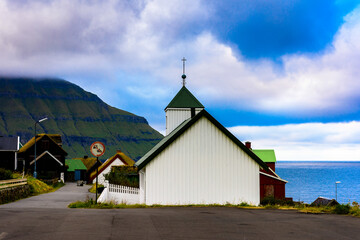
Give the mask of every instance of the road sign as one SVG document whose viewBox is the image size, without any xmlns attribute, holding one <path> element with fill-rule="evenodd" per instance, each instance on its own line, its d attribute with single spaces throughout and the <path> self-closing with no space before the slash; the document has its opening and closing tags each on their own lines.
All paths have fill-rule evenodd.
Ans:
<svg viewBox="0 0 360 240">
<path fill-rule="evenodd" d="M 97 141 L 93 143 L 90 148 L 91 153 L 96 157 L 98 157 L 102 156 L 105 152 L 105 145 L 101 142 Z"/>
</svg>

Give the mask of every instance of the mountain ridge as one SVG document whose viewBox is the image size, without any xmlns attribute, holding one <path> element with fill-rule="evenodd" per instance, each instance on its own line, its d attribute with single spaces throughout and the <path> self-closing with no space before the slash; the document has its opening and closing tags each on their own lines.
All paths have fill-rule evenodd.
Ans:
<svg viewBox="0 0 360 240">
<path fill-rule="evenodd" d="M 83 89 L 75 84 L 62 79 L 43 78 L 39 79 L 16 77 L 0 77 L 0 99 L 2 103 L 0 106 L 0 135 L 15 136 L 20 136 L 23 144 L 34 136 L 34 127 L 35 121 L 47 116 L 49 120 L 37 125 L 38 133 L 42 132 L 49 133 L 57 133 L 62 135 L 64 149 L 69 153 L 69 157 L 80 157 L 90 154 L 89 147 L 93 141 L 103 141 L 107 147 L 105 159 L 115 154 L 117 150 L 121 150 L 135 160 L 137 160 L 159 141 L 164 137 L 161 134 L 149 126 L 147 121 L 144 117 L 138 116 L 130 112 L 115 108 L 105 103 L 96 95 Z"/>
</svg>

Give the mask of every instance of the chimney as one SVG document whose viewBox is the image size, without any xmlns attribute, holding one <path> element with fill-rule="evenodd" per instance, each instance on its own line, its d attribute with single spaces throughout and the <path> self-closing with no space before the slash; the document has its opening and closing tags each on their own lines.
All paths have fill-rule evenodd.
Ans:
<svg viewBox="0 0 360 240">
<path fill-rule="evenodd" d="M 245 144 L 245 146 L 251 150 L 252 150 L 251 146 L 251 142 L 250 141 L 246 141 Z"/>
<path fill-rule="evenodd" d="M 117 153 L 122 153 L 122 151 L 121 150 L 117 150 Z"/>
<path fill-rule="evenodd" d="M 191 108 L 191 117 L 192 119 L 195 115 L 195 108 Z"/>
</svg>

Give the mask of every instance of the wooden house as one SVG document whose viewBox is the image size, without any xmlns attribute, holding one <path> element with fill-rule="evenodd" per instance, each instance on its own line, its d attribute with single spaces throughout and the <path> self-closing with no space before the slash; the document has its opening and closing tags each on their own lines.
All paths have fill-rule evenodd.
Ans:
<svg viewBox="0 0 360 240">
<path fill-rule="evenodd" d="M 2 137 L 1 135 L 0 140 L 0 168 L 2 168 L 14 171 L 15 169 L 16 171 L 18 167 L 18 163 L 17 156 L 19 150 L 20 138 L 18 137 Z"/>
<path fill-rule="evenodd" d="M 255 205 L 260 203 L 259 170 L 269 168 L 266 164 L 204 109 L 202 105 L 184 85 L 179 92 L 165 109 L 166 115 L 166 137 L 140 159 L 135 165 L 139 168 L 140 182 L 140 202 L 147 204 L 177 205 L 184 204 L 239 204 L 243 202 Z"/>
<path fill-rule="evenodd" d="M 112 165 L 113 166 L 123 166 L 121 165 L 133 166 L 136 162 L 119 150 L 118 150 L 116 154 L 105 161 L 98 169 L 98 183 L 100 184 L 104 184 L 105 182 L 105 174 L 106 174 L 110 173 Z M 96 170 L 94 170 L 90 175 L 89 182 L 95 183 L 96 181 Z"/>
<path fill-rule="evenodd" d="M 285 185 L 287 181 L 281 178 L 275 171 L 276 158 L 274 149 L 251 149 L 251 142 L 245 142 L 246 146 L 254 152 L 268 167 L 268 169 L 262 169 L 260 172 L 260 198 L 261 200 L 267 197 L 273 197 L 276 199 L 285 199 Z"/>
<path fill-rule="evenodd" d="M 23 160 L 25 165 L 20 167 L 21 170 L 23 166 L 26 172 L 31 174 L 34 172 L 35 160 L 36 162 L 36 169 L 38 178 L 43 179 L 52 179 L 57 178 L 64 181 L 64 174 L 66 170 L 65 165 L 65 158 L 67 155 L 66 151 L 62 148 L 62 144 L 61 135 L 57 134 L 37 134 L 35 143 L 35 136 L 30 140 L 19 150 L 18 157 L 19 160 Z M 36 161 L 35 158 L 35 154 L 34 149 L 36 143 Z"/>
<path fill-rule="evenodd" d="M 86 167 L 80 159 L 66 159 L 65 162 L 67 169 L 65 177 L 66 181 L 70 181 L 71 182 L 81 180 L 85 180 L 87 168 Z"/>
</svg>

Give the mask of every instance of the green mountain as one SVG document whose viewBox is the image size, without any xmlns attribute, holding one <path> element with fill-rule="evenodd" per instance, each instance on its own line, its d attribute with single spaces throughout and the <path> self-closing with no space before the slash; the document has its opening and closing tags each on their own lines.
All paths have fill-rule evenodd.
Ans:
<svg viewBox="0 0 360 240">
<path fill-rule="evenodd" d="M 37 133 L 44 133 L 61 134 L 63 141 L 63 148 L 69 153 L 68 158 L 79 157 L 86 155 L 90 155 L 90 145 L 95 141 L 100 141 L 104 143 L 106 147 L 106 153 L 101 157 L 101 161 L 115 154 L 116 150 L 120 150 L 135 160 L 137 160 L 164 137 L 161 134 L 149 126 L 145 118 L 133 114 L 110 106 L 103 102 L 100 98 L 93 94 L 85 91 L 78 86 L 64 80 L 54 79 L 37 79 L 0 77 L 0 136 L 19 136 L 23 145 L 25 143 L 34 136 L 34 122 L 46 116 L 49 119 L 37 125 Z"/>
</svg>

